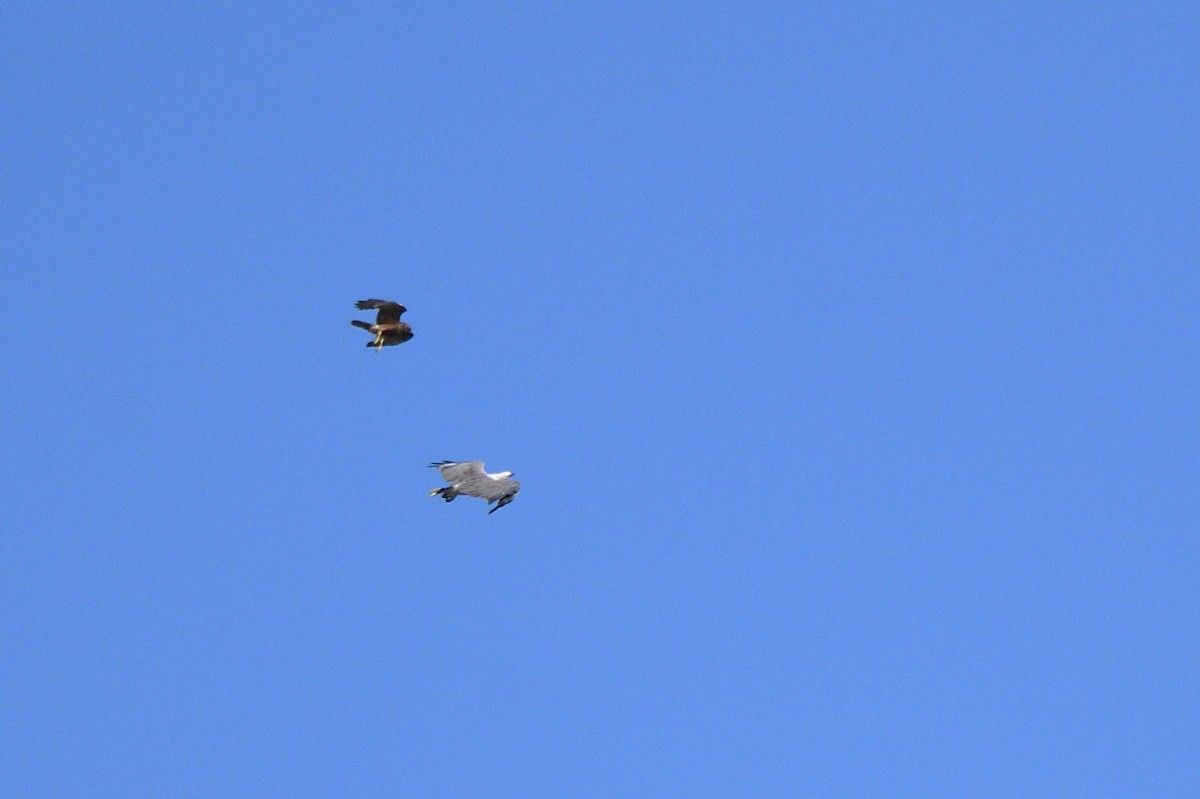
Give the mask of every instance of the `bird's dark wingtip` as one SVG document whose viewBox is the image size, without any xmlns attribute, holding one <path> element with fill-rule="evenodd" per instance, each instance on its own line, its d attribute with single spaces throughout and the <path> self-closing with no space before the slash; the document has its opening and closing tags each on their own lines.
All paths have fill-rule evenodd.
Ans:
<svg viewBox="0 0 1200 799">
<path fill-rule="evenodd" d="M 511 494 L 500 497 L 495 507 L 488 511 L 488 515 L 511 503 L 516 495 Z M 489 500 L 490 505 L 493 500 Z"/>
</svg>

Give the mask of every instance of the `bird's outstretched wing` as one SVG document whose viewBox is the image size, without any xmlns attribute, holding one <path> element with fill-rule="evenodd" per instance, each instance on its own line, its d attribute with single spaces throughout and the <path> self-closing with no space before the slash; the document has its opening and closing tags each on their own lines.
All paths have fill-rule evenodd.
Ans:
<svg viewBox="0 0 1200 799">
<path fill-rule="evenodd" d="M 443 478 L 449 483 L 456 485 L 461 482 L 478 478 L 488 479 L 485 474 L 483 461 L 463 462 L 443 461 L 429 464 L 433 467 L 438 468 Z"/>
<path fill-rule="evenodd" d="M 355 302 L 355 307 L 360 310 L 378 309 L 376 324 L 392 324 L 398 322 L 401 316 L 408 309 L 396 302 L 376 299 L 368 299 Z"/>
<path fill-rule="evenodd" d="M 441 462 L 430 465 L 438 468 L 444 478 L 460 494 L 482 498 L 493 501 L 511 492 L 515 482 L 507 478 L 499 478 L 486 474 L 482 460 L 472 462 Z"/>
</svg>

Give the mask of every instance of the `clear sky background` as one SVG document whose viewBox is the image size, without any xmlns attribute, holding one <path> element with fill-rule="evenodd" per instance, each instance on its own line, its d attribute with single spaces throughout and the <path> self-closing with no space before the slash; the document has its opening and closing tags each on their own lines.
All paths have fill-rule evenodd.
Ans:
<svg viewBox="0 0 1200 799">
<path fill-rule="evenodd" d="M 1194 796 L 1200 777 L 1198 420 L 1200 400 L 1200 7 L 1193 3 L 350 3 L 5 4 L 1 10 L 3 296 L 0 792 L 6 796 L 797 796 L 830 797 Z M 490 517 L 482 500 L 431 500 L 435 459 L 480 460 L 523 481 L 517 501 Z M 403 301 L 416 338 L 377 354 L 348 322 L 366 296 Z"/>
</svg>

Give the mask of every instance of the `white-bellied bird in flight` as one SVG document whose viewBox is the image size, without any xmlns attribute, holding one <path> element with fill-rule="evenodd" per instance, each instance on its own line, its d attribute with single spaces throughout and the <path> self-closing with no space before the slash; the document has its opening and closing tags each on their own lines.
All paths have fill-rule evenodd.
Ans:
<svg viewBox="0 0 1200 799">
<path fill-rule="evenodd" d="M 484 461 L 462 462 L 442 461 L 429 465 L 438 469 L 449 485 L 444 487 L 432 489 L 429 496 L 440 496 L 448 503 L 460 495 L 464 495 L 486 499 L 488 504 L 497 503 L 487 512 L 490 514 L 512 502 L 520 487 L 520 483 L 513 478 L 513 472 L 507 471 L 491 474 L 484 471 Z"/>
</svg>

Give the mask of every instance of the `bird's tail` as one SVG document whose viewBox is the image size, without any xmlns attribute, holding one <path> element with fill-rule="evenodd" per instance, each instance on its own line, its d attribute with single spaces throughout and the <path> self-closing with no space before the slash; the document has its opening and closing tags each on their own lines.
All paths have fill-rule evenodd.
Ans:
<svg viewBox="0 0 1200 799">
<path fill-rule="evenodd" d="M 370 331 L 372 326 L 370 323 L 359 320 L 351 320 L 350 323 L 354 326 Z"/>
<path fill-rule="evenodd" d="M 433 489 L 429 492 L 429 496 L 441 496 L 446 502 L 450 502 L 458 496 L 458 492 L 451 486 L 447 486 Z"/>
</svg>

